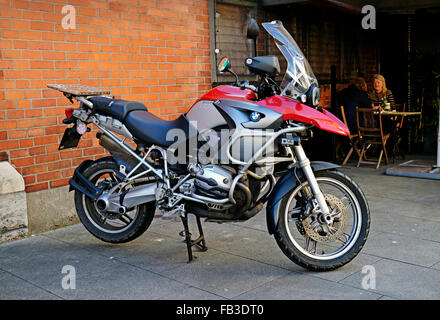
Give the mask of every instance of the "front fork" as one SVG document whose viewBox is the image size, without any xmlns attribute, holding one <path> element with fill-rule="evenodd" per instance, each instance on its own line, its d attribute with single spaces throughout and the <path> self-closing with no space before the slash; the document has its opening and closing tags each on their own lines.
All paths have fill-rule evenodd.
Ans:
<svg viewBox="0 0 440 320">
<path fill-rule="evenodd" d="M 317 202 L 319 206 L 320 211 L 325 222 L 327 226 L 331 225 L 333 223 L 327 203 L 317 181 L 311 166 L 309 160 L 306 155 L 299 139 L 298 139 L 293 147 L 299 166 L 302 170 L 304 175 L 308 182 L 313 195 Z"/>
</svg>

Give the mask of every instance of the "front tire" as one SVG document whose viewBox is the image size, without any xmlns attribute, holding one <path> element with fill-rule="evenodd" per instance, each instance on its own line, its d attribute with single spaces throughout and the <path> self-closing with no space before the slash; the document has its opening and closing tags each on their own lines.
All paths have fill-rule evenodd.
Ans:
<svg viewBox="0 0 440 320">
<path fill-rule="evenodd" d="M 154 217 L 155 209 L 155 202 L 139 205 L 123 215 L 117 216 L 107 215 L 99 210 L 96 205 L 96 201 L 88 197 L 79 191 L 75 189 L 75 205 L 78 216 L 81 222 L 90 233 L 97 238 L 103 241 L 111 243 L 123 243 L 131 241 L 143 234 L 149 227 Z M 82 174 L 90 181 L 97 186 L 102 188 L 113 182 L 114 184 L 118 181 L 114 172 L 118 171 L 118 166 L 110 157 L 95 161 L 84 170 Z"/>
<path fill-rule="evenodd" d="M 336 171 L 322 171 L 314 174 L 329 206 L 330 211 L 338 218 L 333 224 L 334 235 L 323 232 L 319 225 L 319 216 L 311 214 L 304 216 L 305 206 L 304 188 L 309 188 L 307 180 L 298 184 L 293 191 L 282 198 L 279 209 L 279 215 L 278 224 L 274 236 L 278 245 L 287 257 L 297 264 L 309 270 L 316 271 L 329 271 L 340 267 L 348 263 L 360 252 L 366 241 L 369 232 L 370 220 L 370 214 L 368 204 L 363 193 L 356 183 L 342 172 Z"/>
</svg>

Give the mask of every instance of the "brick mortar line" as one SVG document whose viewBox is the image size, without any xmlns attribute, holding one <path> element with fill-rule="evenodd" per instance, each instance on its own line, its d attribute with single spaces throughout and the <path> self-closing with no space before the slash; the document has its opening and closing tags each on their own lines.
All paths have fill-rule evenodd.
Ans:
<svg viewBox="0 0 440 320">
<path fill-rule="evenodd" d="M 123 36 L 107 35 L 104 33 L 86 33 L 79 31 L 71 31 L 72 29 L 63 31 L 51 30 L 44 30 L 28 28 L 24 29 L 12 28 L 2 28 L 0 30 L 23 32 L 39 32 L 42 37 L 41 39 L 13 38 L 2 38 L 2 40 L 7 41 L 19 40 L 22 41 L 48 42 L 63 43 L 92 44 L 122 46 L 126 46 L 126 44 L 119 44 L 107 43 L 91 42 L 89 37 L 102 37 L 111 40 L 115 39 L 128 38 Z M 130 39 L 137 40 L 148 39 L 146 40 L 165 41 L 193 42 L 196 40 L 182 40 L 176 39 L 176 36 L 199 37 L 209 37 L 209 33 L 199 35 L 198 33 L 190 34 L 186 32 L 155 31 L 151 31 L 142 29 L 134 29 L 143 32 L 156 33 L 156 38 L 133 36 L 127 37 Z M 87 42 L 79 41 L 55 40 L 43 39 L 43 34 L 43 33 L 52 34 L 80 36 L 88 37 L 89 38 Z M 174 34 L 174 39 L 167 39 L 157 38 L 158 34 Z M 16 21 L 33 21 L 46 23 L 44 20 L 29 20 L 13 18 Z M 99 27 L 91 24 L 77 24 L 77 26 L 86 26 Z M 121 30 L 133 30 L 129 28 L 119 28 L 115 27 L 114 29 Z M 11 18 L 0 18 L 0 20 L 11 20 Z M 134 45 L 140 47 L 150 47 L 146 45 Z M 210 31 L 204 28 L 200 31 Z M 14 48 L 3 48 L 6 49 L 16 49 Z M 174 25 L 164 25 L 167 26 L 176 26 Z M 62 24 L 57 22 L 53 24 Z"/>
<path fill-rule="evenodd" d="M 148 8 L 172 12 L 181 12 L 179 11 L 174 11 L 165 7 L 161 8 L 154 7 L 145 5 L 136 5 L 128 3 L 121 4 L 117 3 L 117 4 L 125 7 Z M 127 12 L 125 11 L 110 9 L 110 5 L 106 9 L 98 7 L 94 7 L 86 6 L 82 4 L 75 4 L 74 7 L 84 8 L 96 10 L 102 10 L 120 12 Z M 38 0 L 37 3 L 52 4 L 54 7 L 67 5 L 68 4 L 58 3 L 54 2 L 45 0 Z M 47 11 L 45 11 L 31 10 L 23 8 L 18 8 L 10 7 L 10 9 L 31 11 L 46 12 L 51 13 Z M 187 5 L 181 5 L 190 8 L 199 8 L 199 6 L 186 4 Z M 102 0 L 98 0 L 97 2 L 105 4 L 110 4 L 109 2 Z M 202 3 L 202 1 L 195 1 L 198 3 Z M 208 10 L 208 6 L 204 9 Z M 10 1 L 10 5 L 11 7 L 11 3 Z"/>
<path fill-rule="evenodd" d="M 122 31 L 130 31 L 134 30 L 137 32 L 147 32 L 156 33 L 160 33 L 164 34 L 169 33 L 175 35 L 181 35 L 188 36 L 188 32 L 172 32 L 164 30 L 140 29 L 135 29 L 128 27 L 127 28 L 121 27 L 111 27 L 111 23 L 109 26 L 96 25 L 90 22 L 86 23 L 75 23 L 75 26 L 79 26 L 95 28 L 99 29 L 100 33 L 84 33 L 76 29 L 69 29 L 64 31 L 54 30 L 41 29 L 23 28 L 1 28 L 0 30 L 23 31 L 31 31 L 43 33 L 67 34 L 89 36 L 99 36 L 111 38 L 121 38 L 124 36 L 106 35 L 101 31 L 107 31 L 102 29 L 109 28 Z M 0 20 L 10 20 L 52 24 L 55 28 L 59 23 L 61 26 L 61 21 L 57 22 L 44 20 L 36 20 L 17 18 L 0 17 Z M 199 37 L 210 36 L 207 28 L 202 27 L 194 30 L 204 31 L 205 32 L 201 35 L 194 33 L 189 34 L 189 36 Z M 172 24 L 158 24 L 146 23 L 147 26 L 157 25 L 158 26 L 168 26 L 188 28 L 188 25 Z M 60 40 L 28 39 L 27 39 L 24 40 L 37 41 L 62 41 Z M 150 40 L 177 41 L 177 40 L 155 38 Z M 139 39 L 139 37 L 130 36 L 129 39 Z M 4 38 L 4 40 L 12 39 L 11 40 L 15 38 Z M 127 21 L 122 19 L 117 19 L 120 21 Z"/>
</svg>

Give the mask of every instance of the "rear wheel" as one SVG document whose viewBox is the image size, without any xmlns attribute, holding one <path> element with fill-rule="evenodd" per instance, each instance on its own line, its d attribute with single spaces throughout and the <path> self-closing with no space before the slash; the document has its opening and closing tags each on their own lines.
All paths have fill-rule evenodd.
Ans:
<svg viewBox="0 0 440 320">
<path fill-rule="evenodd" d="M 81 222 L 92 235 L 103 241 L 113 243 L 124 243 L 135 239 L 145 232 L 151 224 L 155 211 L 155 202 L 139 205 L 122 214 L 111 213 L 102 211 L 98 208 L 95 201 L 77 190 L 75 190 L 75 204 L 77 212 Z M 94 162 L 84 170 L 82 174 L 97 187 L 103 190 L 108 190 L 119 182 L 115 174 L 118 169 L 118 165 L 110 158 L 106 158 Z"/>
<path fill-rule="evenodd" d="M 307 181 L 300 184 L 289 194 L 282 199 L 280 204 L 278 225 L 274 236 L 279 246 L 289 259 L 303 267 L 315 271 L 326 271 L 335 269 L 348 263 L 359 253 L 366 241 L 369 232 L 370 216 L 368 205 L 364 195 L 356 183 L 343 173 L 336 171 L 315 172 L 317 181 L 325 198 L 334 222 L 326 229 L 321 214 L 314 201 L 310 196 L 311 192 Z"/>
</svg>

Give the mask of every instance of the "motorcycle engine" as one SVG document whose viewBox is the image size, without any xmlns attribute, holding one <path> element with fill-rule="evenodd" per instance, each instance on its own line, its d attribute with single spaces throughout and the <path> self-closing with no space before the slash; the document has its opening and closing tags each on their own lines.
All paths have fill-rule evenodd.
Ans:
<svg viewBox="0 0 440 320">
<path fill-rule="evenodd" d="M 227 197 L 235 172 L 232 168 L 224 166 L 214 165 L 210 164 L 210 165 L 201 166 L 201 170 L 198 171 L 195 176 L 194 184 L 197 190 L 206 195 L 212 196 L 223 197 Z"/>
</svg>

